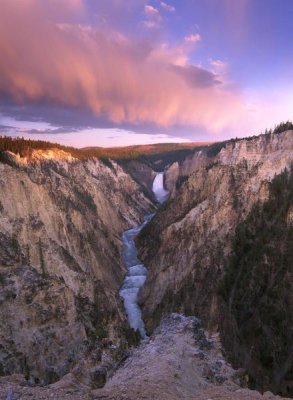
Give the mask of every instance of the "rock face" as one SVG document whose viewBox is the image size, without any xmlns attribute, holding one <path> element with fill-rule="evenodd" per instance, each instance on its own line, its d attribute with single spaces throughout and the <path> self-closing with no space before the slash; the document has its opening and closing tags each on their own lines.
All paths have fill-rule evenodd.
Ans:
<svg viewBox="0 0 293 400">
<path fill-rule="evenodd" d="M 146 339 L 138 348 L 133 351 L 123 365 L 107 383 L 103 390 L 95 392 L 98 398 L 154 399 L 158 398 L 166 400 L 181 399 L 190 399 L 209 387 L 226 382 L 227 386 L 236 387 L 232 380 L 235 372 L 224 360 L 216 336 L 209 340 L 206 336 L 201 321 L 194 317 L 187 317 L 177 314 L 172 314 L 163 320 L 150 339 Z"/>
<path fill-rule="evenodd" d="M 143 194 L 139 185 L 114 162 L 108 161 L 104 163 L 97 160 L 79 161 L 51 150 L 51 154 L 37 154 L 33 161 L 20 159 L 11 154 L 6 157 L 6 164 L 0 164 L 0 375 L 22 373 L 33 383 L 50 383 L 65 375 L 83 359 L 85 369 L 100 365 L 107 368 L 128 346 L 127 339 L 136 338 L 129 330 L 118 293 L 125 271 L 121 261 L 121 231 L 140 222 L 143 214 L 153 209 L 152 202 Z"/>
<path fill-rule="evenodd" d="M 178 180 L 180 172 L 180 168 L 179 163 L 175 162 L 166 170 L 165 175 L 165 185 L 167 190 L 171 193 L 175 189 L 177 180 Z"/>
<path fill-rule="evenodd" d="M 156 174 L 152 168 L 146 163 L 136 160 L 120 160 L 120 162 L 127 173 L 129 173 L 136 182 L 138 182 L 144 192 L 155 202 L 155 199 L 152 190 L 152 184 Z"/>
<path fill-rule="evenodd" d="M 91 390 L 87 385 L 82 384 L 70 374 L 59 382 L 45 387 L 29 387 L 23 383 L 23 376 L 17 375 L 0 379 L 0 399 L 14 398 L 43 400 L 48 399 L 70 399 L 139 400 L 143 399 L 150 400 L 206 400 L 210 399 L 235 400 L 276 400 L 281 398 L 268 392 L 263 395 L 255 391 L 251 391 L 246 388 L 247 377 L 244 370 L 235 370 L 226 361 L 223 355 L 219 335 L 208 336 L 203 327 L 202 323 L 199 319 L 178 314 L 172 314 L 163 320 L 152 336 L 141 343 L 136 349 L 132 349 L 125 360 L 110 378 L 102 389 Z M 100 367 L 92 372 L 98 382 L 104 374 Z"/>
<path fill-rule="evenodd" d="M 225 360 L 222 353 L 218 335 L 207 337 L 200 320 L 194 317 L 188 317 L 178 314 L 172 314 L 163 320 L 150 339 L 145 341 L 131 353 L 129 357 L 102 389 L 94 392 L 94 399 L 125 399 L 129 400 L 144 399 L 180 400 L 203 399 L 251 399 L 271 399 L 276 398 L 268 393 L 263 396 L 256 392 L 245 389 L 240 389 L 239 384 L 245 385 L 246 377 L 243 370 L 235 371 Z"/>
<path fill-rule="evenodd" d="M 292 349 L 293 338 L 293 228 L 288 222 L 288 216 L 293 203 L 293 167 L 290 172 L 286 171 L 275 177 L 269 186 L 269 198 L 263 203 L 259 203 L 253 207 L 247 218 L 237 226 L 232 244 L 232 256 L 227 261 L 224 277 L 219 287 L 219 292 L 225 303 L 225 314 L 230 316 L 222 321 L 223 342 L 232 355 L 235 362 L 241 359 L 254 381 L 261 388 L 269 387 L 273 390 L 292 396 L 293 348 Z"/>
<path fill-rule="evenodd" d="M 149 269 L 146 285 L 141 296 L 143 314 L 148 328 L 151 332 L 164 315 L 172 311 L 182 312 L 192 315 L 199 315 L 204 321 L 208 329 L 214 331 L 220 330 L 222 336 L 226 334 L 229 339 L 225 343 L 234 341 L 230 355 L 239 365 L 243 364 L 256 379 L 255 385 L 260 388 L 269 388 L 286 393 L 291 393 L 292 381 L 284 386 L 284 379 L 273 384 L 270 377 L 277 368 L 285 368 L 288 380 L 291 372 L 292 362 L 290 357 L 281 365 L 277 361 L 269 373 L 259 362 L 250 362 L 254 356 L 248 345 L 244 346 L 242 354 L 237 359 L 235 351 L 239 342 L 237 323 L 233 326 L 230 313 L 219 291 L 219 285 L 222 280 L 233 253 L 233 243 L 236 229 L 240 223 L 248 218 L 252 209 L 256 203 L 264 204 L 270 194 L 270 181 L 293 162 L 293 131 L 288 131 L 283 133 L 264 135 L 251 139 L 240 140 L 219 148 L 213 155 L 206 151 L 198 152 L 181 167 L 178 189 L 173 192 L 169 201 L 156 215 L 150 224 L 143 230 L 138 239 L 138 245 L 140 249 L 140 257 Z M 288 320 L 288 329 L 293 329 L 291 316 Z M 290 221 L 290 207 L 285 220 Z M 292 266 L 288 265 L 283 266 L 289 271 Z M 269 333 L 268 338 L 275 339 L 273 334 Z M 281 278 L 287 280 L 288 273 Z M 290 353 L 289 344 L 285 345 Z M 288 312 L 292 317 L 292 308 Z M 273 272 L 269 277 L 273 279 Z"/>
</svg>

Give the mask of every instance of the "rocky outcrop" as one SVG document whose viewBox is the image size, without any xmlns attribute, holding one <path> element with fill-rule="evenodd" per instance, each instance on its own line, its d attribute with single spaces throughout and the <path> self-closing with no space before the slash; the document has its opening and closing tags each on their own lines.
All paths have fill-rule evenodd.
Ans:
<svg viewBox="0 0 293 400">
<path fill-rule="evenodd" d="M 165 179 L 164 183 L 167 190 L 172 194 L 173 190 L 177 189 L 176 188 L 176 183 L 178 180 L 180 172 L 180 166 L 178 162 L 175 162 L 166 170 L 165 175 Z"/>
<path fill-rule="evenodd" d="M 163 320 L 149 340 L 145 340 L 137 349 L 133 350 L 124 364 L 107 383 L 103 389 L 94 392 L 96 399 L 154 399 L 171 400 L 210 399 L 214 398 L 226 400 L 249 399 L 276 399 L 271 393 L 267 393 L 263 396 L 257 392 L 245 389 L 247 376 L 243 370 L 234 370 L 226 361 L 223 355 L 218 335 L 207 336 L 200 319 L 177 314 L 172 314 Z M 239 389 L 241 384 L 244 389 Z"/>
<path fill-rule="evenodd" d="M 156 200 L 152 191 L 152 185 L 154 178 L 156 174 L 152 168 L 146 163 L 133 159 L 135 160 L 120 160 L 119 162 L 126 172 L 131 175 L 134 180 L 140 185 L 144 193 L 148 196 L 154 201 Z"/>
<path fill-rule="evenodd" d="M 141 343 L 138 348 L 130 350 L 128 356 L 108 381 L 103 389 L 91 390 L 89 386 L 82 384 L 71 374 L 65 377 L 61 381 L 46 387 L 28 387 L 25 383 L 23 377 L 18 375 L 0 379 L 0 398 L 20 398 L 24 400 L 33 398 L 38 400 L 67 398 L 76 400 L 80 399 L 131 400 L 145 399 L 180 400 L 206 400 L 211 399 L 234 400 L 276 400 L 281 398 L 269 392 L 263 394 L 246 388 L 247 378 L 244 370 L 234 370 L 224 357 L 218 334 L 208 336 L 204 329 L 201 321 L 197 318 L 176 314 L 172 314 L 163 320 L 152 336 Z M 97 379 L 99 379 L 101 371 L 96 370 Z"/>
<path fill-rule="evenodd" d="M 269 182 L 293 162 L 293 131 L 288 131 L 278 134 L 264 135 L 250 139 L 234 141 L 214 149 L 212 154 L 206 151 L 196 152 L 184 167 L 186 172 L 180 172 L 185 178 L 178 184 L 167 204 L 162 207 L 148 226 L 143 230 L 138 239 L 141 258 L 149 269 L 146 285 L 141 296 L 143 314 L 148 328 L 151 332 L 164 315 L 173 311 L 183 312 L 192 315 L 199 315 L 205 322 L 209 330 L 214 331 L 220 330 L 223 335 L 227 334 L 231 340 L 238 335 L 235 329 L 233 336 L 223 331 L 223 321 L 229 317 L 221 296 L 219 294 L 219 284 L 225 272 L 227 261 L 231 259 L 233 252 L 232 244 L 237 226 L 248 217 L 256 202 L 264 203 L 269 197 Z M 267 373 L 262 370 L 257 379 L 260 387 L 270 387 L 260 375 Z M 280 381 L 275 391 L 282 390 L 282 385 Z M 248 365 L 243 359 L 238 361 Z M 291 390 L 291 383 L 286 390 Z M 289 213 L 287 219 L 291 219 Z"/>
<path fill-rule="evenodd" d="M 29 161 L 7 153 L 4 163 L 0 165 L 0 375 L 23 373 L 31 383 L 49 383 L 55 381 L 77 367 L 82 360 L 85 369 L 90 371 L 98 365 L 107 370 L 129 345 L 127 340 L 135 340 L 135 335 L 129 331 L 118 290 L 122 282 L 125 271 L 121 261 L 121 231 L 140 222 L 143 214 L 153 209 L 152 203 L 142 192 L 138 184 L 118 165 L 110 160 L 102 162 L 98 160 L 79 161 L 68 155 L 50 149 L 50 153 L 38 151 Z"/>
<path fill-rule="evenodd" d="M 220 386 L 224 383 L 234 391 L 239 388 L 233 381 L 238 379 L 233 369 L 224 361 L 217 335 L 208 339 L 205 334 L 201 321 L 194 317 L 187 317 L 177 314 L 172 314 L 163 320 L 150 338 L 145 340 L 138 348 L 132 351 L 129 357 L 108 382 L 102 391 L 96 391 L 97 398 L 111 399 L 115 398 L 140 399 L 191 399 L 206 389 L 216 385 Z"/>
<path fill-rule="evenodd" d="M 245 159 L 247 163 L 251 166 L 255 164 L 263 162 L 266 158 L 267 154 L 274 154 L 274 157 L 278 157 L 282 151 L 284 154 L 285 158 L 291 150 L 292 142 L 292 131 L 288 130 L 281 133 L 270 133 L 243 139 L 232 139 L 228 141 L 216 143 L 202 148 L 195 149 L 193 153 L 187 156 L 184 161 L 180 165 L 179 174 L 179 178 L 185 178 L 189 176 L 199 169 L 212 166 L 216 163 L 232 164 L 236 164 Z M 179 187 L 184 180 L 184 179 L 177 183 Z"/>
</svg>

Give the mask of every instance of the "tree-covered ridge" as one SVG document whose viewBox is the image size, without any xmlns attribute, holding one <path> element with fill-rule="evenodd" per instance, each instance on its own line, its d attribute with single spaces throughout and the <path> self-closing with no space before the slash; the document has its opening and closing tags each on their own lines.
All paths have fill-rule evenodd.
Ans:
<svg viewBox="0 0 293 400">
<path fill-rule="evenodd" d="M 22 157 L 28 157 L 32 154 L 33 150 L 40 150 L 59 149 L 67 152 L 79 159 L 99 158 L 130 159 L 153 155 L 156 160 L 156 155 L 158 156 L 165 153 L 172 153 L 179 150 L 191 152 L 194 148 L 209 144 L 207 143 L 168 143 L 149 145 L 140 145 L 134 146 L 106 148 L 98 147 L 90 147 L 82 149 L 76 149 L 78 148 L 64 146 L 59 144 L 45 141 L 26 139 L 17 137 L 16 139 L 8 136 L 0 136 L 0 152 L 9 151 L 18 154 Z"/>
<path fill-rule="evenodd" d="M 22 157 L 29 157 L 33 150 L 47 150 L 55 148 L 64 150 L 71 153 L 79 150 L 70 147 L 63 146 L 57 143 L 53 143 L 45 141 L 38 140 L 34 140 L 26 139 L 18 137 L 14 138 L 7 136 L 0 136 L 0 152 L 9 151 L 15 154 L 19 154 Z"/>
<path fill-rule="evenodd" d="M 263 204 L 259 203 L 255 205 L 247 218 L 237 227 L 233 244 L 233 257 L 228 263 L 225 275 L 220 287 L 220 291 L 236 324 L 237 336 L 240 351 L 246 352 L 247 367 L 252 376 L 258 374 L 257 370 L 266 371 L 262 378 L 264 385 L 266 379 L 271 383 L 272 391 L 279 386 L 280 382 L 288 382 L 282 392 L 285 396 L 293 394 L 293 249 L 293 166 L 290 171 L 286 170 L 271 181 L 269 199 Z"/>
<path fill-rule="evenodd" d="M 252 135 L 254 136 L 250 136 L 242 138 L 233 138 L 225 141 L 214 143 L 207 147 L 206 153 L 208 157 L 214 157 L 228 144 L 234 144 L 242 140 L 250 141 L 255 139 L 259 136 L 257 135 Z M 265 136 L 269 136 L 273 134 L 278 134 L 282 133 L 286 131 L 293 130 L 293 123 L 289 120 L 285 122 L 281 122 L 280 124 L 276 125 L 274 129 L 266 129 L 264 133 L 260 134 Z"/>
<path fill-rule="evenodd" d="M 284 132 L 284 131 L 293 130 L 293 125 L 292 121 L 288 120 L 288 121 L 280 123 L 280 124 L 276 126 L 273 130 L 267 131 L 264 133 L 276 133 L 276 134 Z"/>
</svg>

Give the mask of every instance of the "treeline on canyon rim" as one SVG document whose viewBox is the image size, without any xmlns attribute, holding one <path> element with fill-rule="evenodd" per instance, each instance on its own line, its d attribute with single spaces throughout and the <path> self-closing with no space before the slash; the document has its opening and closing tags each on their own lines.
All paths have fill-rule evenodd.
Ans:
<svg viewBox="0 0 293 400">
<path fill-rule="evenodd" d="M 90 147 L 78 149 L 73 147 L 64 146 L 57 143 L 46 142 L 48 141 L 26 139 L 19 137 L 0 136 L 0 162 L 7 162 L 7 157 L 4 152 L 9 151 L 22 157 L 27 157 L 29 158 L 34 150 L 46 150 L 55 149 L 62 150 L 69 153 L 74 157 L 80 160 L 95 158 L 99 158 L 103 160 L 110 158 L 120 160 L 126 160 L 139 158 L 143 161 L 147 162 L 146 157 L 152 157 L 152 163 L 156 163 L 162 154 L 166 154 L 166 162 L 173 162 L 174 154 L 176 152 L 176 160 L 181 153 L 182 161 L 195 147 L 199 147 L 197 143 L 166 143 L 150 145 L 142 145 L 122 147 L 105 148 L 99 147 Z"/>
</svg>

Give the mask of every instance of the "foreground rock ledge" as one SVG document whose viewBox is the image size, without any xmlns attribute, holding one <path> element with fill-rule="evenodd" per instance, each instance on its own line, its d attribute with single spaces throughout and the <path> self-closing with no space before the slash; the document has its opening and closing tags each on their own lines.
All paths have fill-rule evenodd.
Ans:
<svg viewBox="0 0 293 400">
<path fill-rule="evenodd" d="M 84 399 L 128 400 L 151 399 L 169 400 L 186 399 L 210 400 L 215 399 L 231 400 L 258 399 L 280 399 L 267 391 L 263 396 L 258 392 L 239 387 L 245 385 L 246 379 L 245 372 L 240 370 L 236 371 L 224 360 L 218 335 L 208 337 L 203 328 L 201 321 L 194 317 L 186 317 L 180 314 L 172 314 L 162 321 L 159 327 L 150 338 L 143 341 L 140 346 L 132 351 L 129 357 L 106 384 L 104 388 L 92 391 L 87 387 L 78 383 L 70 374 L 55 384 L 45 387 L 30 387 L 22 386 L 23 379 L 20 374 L 0 379 L 0 398 L 8 400 L 19 399 Z"/>
</svg>

